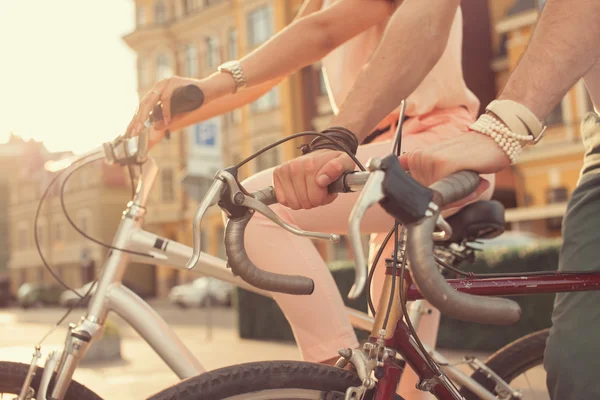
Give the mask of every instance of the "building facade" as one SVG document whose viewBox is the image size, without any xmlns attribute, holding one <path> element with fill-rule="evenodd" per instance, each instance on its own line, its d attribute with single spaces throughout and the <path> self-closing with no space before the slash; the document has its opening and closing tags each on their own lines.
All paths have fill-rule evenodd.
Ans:
<svg viewBox="0 0 600 400">
<path fill-rule="evenodd" d="M 578 179 L 583 159 L 583 147 L 579 131 L 580 123 L 586 112 L 594 110 L 583 81 L 579 81 L 553 110 L 545 122 L 548 127 L 543 140 L 539 143 L 524 150 L 518 164 L 511 168 L 516 199 L 516 208 L 507 210 L 506 219 L 511 224 L 512 229 L 528 231 L 547 236 L 559 236 L 562 218 L 566 209 L 566 205 Z M 510 73 L 518 62 L 526 47 L 538 18 L 540 8 L 544 4 L 533 0 L 506 1 L 490 0 L 490 7 L 494 24 L 494 43 L 496 56 L 492 63 L 499 91 L 503 88 Z"/>
<path fill-rule="evenodd" d="M 207 189 L 216 169 L 234 164 L 274 141 L 304 130 L 322 130 L 327 126 L 332 116 L 325 83 L 318 64 L 305 68 L 286 79 L 264 96 L 249 105 L 227 114 L 177 132 L 150 152 L 161 168 L 160 177 L 150 199 L 146 220 L 147 228 L 182 243 L 191 244 L 191 221 L 197 205 Z M 220 63 L 241 57 L 261 44 L 292 21 L 303 0 L 136 0 L 136 29 L 122 39 L 137 53 L 138 89 L 141 98 L 156 81 L 174 75 L 204 77 L 214 72 Z M 496 89 L 491 63 L 490 21 L 487 3 L 476 0 L 464 0 L 465 36 L 463 52 L 466 82 L 483 101 L 492 100 Z M 302 140 L 287 143 L 260 156 L 240 171 L 240 179 L 299 155 L 297 148 Z M 225 256 L 222 243 L 223 227 L 221 213 L 216 208 L 207 218 L 202 228 L 202 248 L 215 256 Z M 173 285 L 193 279 L 194 274 L 158 266 L 157 271 L 157 294 L 163 297 Z M 325 259 L 331 260 L 351 257 L 347 242 L 336 245 L 324 242 L 315 242 Z"/>
<path fill-rule="evenodd" d="M 56 284 L 55 280 L 44 266 L 36 247 L 35 238 L 36 227 L 34 220 L 42 195 L 55 175 L 44 170 L 43 166 L 46 161 L 60 158 L 66 154 L 47 152 L 42 143 L 28 142 L 27 147 L 18 160 L 19 168 L 14 168 L 8 182 L 9 189 L 8 212 L 10 247 L 10 260 L 8 264 L 13 292 L 24 282 L 43 282 Z M 122 168 L 108 165 L 100 161 L 84 166 L 73 174 L 65 185 L 64 200 L 65 208 L 76 226 L 91 237 L 107 244 L 111 244 L 123 212 L 131 198 L 130 186 Z M 70 287 L 77 288 L 96 278 L 107 256 L 107 250 L 83 237 L 71 226 L 63 212 L 60 196 L 60 187 L 64 178 L 60 178 L 52 187 L 40 211 L 37 223 L 37 237 L 43 256 L 54 273 Z M 131 264 L 124 278 L 124 283 L 140 295 L 153 297 L 155 290 L 154 266 Z"/>
</svg>

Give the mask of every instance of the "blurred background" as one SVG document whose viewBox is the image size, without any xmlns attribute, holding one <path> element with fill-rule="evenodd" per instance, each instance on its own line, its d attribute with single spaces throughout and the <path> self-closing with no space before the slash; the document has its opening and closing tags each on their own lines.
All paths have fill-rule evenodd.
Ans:
<svg viewBox="0 0 600 400">
<path fill-rule="evenodd" d="M 0 69 L 0 164 L 4 172 L 0 177 L 0 303 L 24 308 L 68 305 L 70 301 L 43 266 L 34 244 L 33 220 L 41 194 L 54 175 L 42 169 L 45 162 L 88 150 L 123 133 L 137 106 L 137 102 L 156 81 L 174 75 L 208 77 L 221 62 L 242 57 L 289 23 L 303 1 L 299 0 L 109 0 L 90 2 L 78 0 L 1 0 L 0 5 L 0 47 L 4 53 Z M 191 245 L 191 219 L 217 168 L 233 164 L 275 140 L 299 131 L 324 129 L 332 117 L 323 76 L 317 63 L 302 70 L 247 107 L 176 132 L 150 151 L 161 169 L 149 202 L 145 228 L 173 240 Z M 517 259 L 525 269 L 555 269 L 562 218 L 582 166 L 583 151 L 578 128 L 582 117 L 593 108 L 583 82 L 578 82 L 556 107 L 546 121 L 548 128 L 544 141 L 525 150 L 518 164 L 498 173 L 494 197 L 505 205 L 508 235 L 500 247 L 523 248 L 552 242 L 551 249 L 529 262 L 523 252 L 510 252 L 511 262 L 499 258 L 484 263 L 505 263 L 510 270 Z M 497 95 L 524 50 L 543 4 L 534 0 L 463 0 L 464 30 L 463 65 L 466 84 L 478 96 L 483 107 Z M 124 282 L 142 297 L 161 303 L 195 308 L 217 304 L 227 307 L 240 303 L 228 318 L 237 321 L 240 338 L 293 340 L 290 329 L 272 302 L 198 279 L 197 272 L 175 271 L 161 265 L 133 265 L 128 270 Z M 79 171 L 67 188 L 66 204 L 79 227 L 91 236 L 109 243 L 131 194 L 127 177 L 122 169 L 95 163 Z M 41 211 L 38 231 L 42 250 L 52 268 L 70 287 L 81 288 L 95 278 L 106 257 L 106 251 L 83 238 L 68 224 L 60 209 L 57 186 Z M 345 239 L 339 244 L 315 242 L 324 258 L 328 261 L 344 294 L 350 285 L 352 255 Z M 297 143 L 289 142 L 257 158 L 242 170 L 242 178 L 297 156 Z M 221 213 L 215 208 L 203 228 L 203 251 L 223 258 Z M 278 334 L 261 332 L 259 321 L 270 321 L 271 326 L 282 326 Z M 536 327 L 549 325 L 548 297 L 544 310 Z M 510 334 L 483 346 L 487 352 L 509 339 Z M 447 346 L 453 346 L 454 330 L 447 330 Z M 240 296 L 247 296 L 247 303 L 235 300 Z"/>
</svg>

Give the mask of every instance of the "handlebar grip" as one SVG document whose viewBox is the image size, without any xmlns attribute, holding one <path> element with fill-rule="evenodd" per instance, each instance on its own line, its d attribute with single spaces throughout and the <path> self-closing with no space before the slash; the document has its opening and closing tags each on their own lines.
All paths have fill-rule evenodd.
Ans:
<svg viewBox="0 0 600 400">
<path fill-rule="evenodd" d="M 259 201 L 268 206 L 273 204 L 277 204 L 278 203 L 274 190 L 273 185 L 268 187 L 252 193 L 253 196 Z"/>
<path fill-rule="evenodd" d="M 353 192 L 362 189 L 369 177 L 369 172 L 365 171 L 353 171 L 349 172 L 345 172 L 335 181 L 328 186 L 328 193 L 344 193 Z"/>
<path fill-rule="evenodd" d="M 433 246 L 432 234 L 436 226 L 436 221 L 439 210 L 431 217 L 425 218 L 408 226 L 407 252 L 410 262 L 410 270 L 414 281 L 423 296 L 442 313 L 461 320 L 487 324 L 510 325 L 519 321 L 521 313 L 520 305 L 512 300 L 501 298 L 477 296 L 456 291 L 449 285 L 439 272 L 432 250 Z M 441 207 L 465 197 L 473 191 L 478 185 L 479 177 L 476 173 L 465 171 L 453 175 L 431 186 L 435 190 L 440 194 L 442 203 Z"/>
<path fill-rule="evenodd" d="M 253 286 L 264 290 L 295 295 L 311 295 L 314 289 L 314 280 L 300 276 L 286 275 L 273 273 L 261 270 L 250 260 L 245 249 L 244 240 L 244 232 L 247 225 L 252 216 L 251 212 L 242 217 L 228 220 L 226 227 L 224 238 L 228 266 L 231 268 L 234 274 L 239 276 L 245 281 Z"/>
<path fill-rule="evenodd" d="M 439 193 L 441 197 L 442 204 L 439 205 L 442 207 L 462 199 L 466 197 L 476 189 L 481 179 L 477 173 L 470 171 L 461 171 L 437 182 L 430 186 L 431 189 Z"/>
<path fill-rule="evenodd" d="M 183 113 L 192 111 L 200 107 L 204 101 L 204 94 L 198 86 L 190 84 L 190 85 L 185 86 L 175 89 L 171 98 L 171 114 L 172 116 Z M 162 104 L 157 104 L 154 108 L 150 116 L 150 121 L 153 123 L 163 119 Z"/>
</svg>

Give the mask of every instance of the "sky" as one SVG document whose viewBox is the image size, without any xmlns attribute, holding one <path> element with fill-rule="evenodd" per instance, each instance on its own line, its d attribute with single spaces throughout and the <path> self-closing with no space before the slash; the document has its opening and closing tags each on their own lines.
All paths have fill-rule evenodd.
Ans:
<svg viewBox="0 0 600 400">
<path fill-rule="evenodd" d="M 72 150 L 77 153 L 86 151 L 122 134 L 137 107 L 137 79 L 135 54 L 120 38 L 134 29 L 135 22 L 134 0 L 0 0 L 0 143 L 6 142 L 11 131 L 20 136 L 43 141 L 50 151 Z"/>
</svg>

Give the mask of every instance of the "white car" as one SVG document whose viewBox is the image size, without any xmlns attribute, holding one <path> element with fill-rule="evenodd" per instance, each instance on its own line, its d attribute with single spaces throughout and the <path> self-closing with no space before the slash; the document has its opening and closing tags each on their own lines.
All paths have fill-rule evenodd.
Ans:
<svg viewBox="0 0 600 400">
<path fill-rule="evenodd" d="M 233 285 L 210 277 L 203 277 L 186 284 L 176 286 L 172 288 L 168 296 L 169 300 L 173 303 L 185 308 L 190 307 L 205 307 L 211 305 L 230 306 L 232 301 Z"/>
<path fill-rule="evenodd" d="M 59 300 L 59 304 L 64 307 L 70 307 L 76 304 L 81 298 L 70 290 L 65 290 L 60 296 Z M 96 282 L 89 282 L 80 288 L 74 289 L 80 296 L 84 296 L 89 290 L 91 285 Z M 97 285 L 92 289 L 88 298 L 84 300 L 79 303 L 79 307 L 84 307 L 88 305 L 89 299 L 93 293 L 96 289 Z"/>
</svg>

